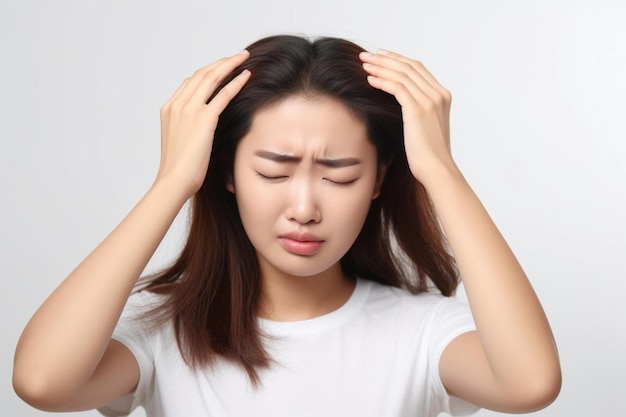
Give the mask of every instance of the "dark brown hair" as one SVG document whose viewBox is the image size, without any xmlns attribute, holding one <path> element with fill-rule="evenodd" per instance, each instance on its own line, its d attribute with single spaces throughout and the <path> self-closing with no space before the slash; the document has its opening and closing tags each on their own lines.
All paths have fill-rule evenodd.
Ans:
<svg viewBox="0 0 626 417">
<path fill-rule="evenodd" d="M 431 282 L 445 296 L 453 294 L 458 283 L 458 274 L 426 191 L 414 178 L 409 170 L 404 151 L 401 109 L 394 97 L 369 85 L 358 55 L 364 49 L 344 39 L 322 38 L 312 41 L 296 36 L 282 35 L 261 39 L 248 47 L 250 58 L 221 83 L 222 87 L 245 68 L 251 71 L 250 78 L 242 90 L 229 104 L 220 116 L 215 134 L 211 160 L 204 183 L 193 199 L 190 228 L 186 244 L 177 260 L 167 269 L 144 280 L 146 290 L 166 295 L 163 304 L 147 315 L 159 323 L 172 320 L 179 348 L 186 362 L 192 367 L 209 366 L 218 356 L 242 365 L 254 383 L 258 382 L 258 370 L 272 363 L 263 346 L 263 337 L 257 326 L 257 309 L 260 297 L 261 281 L 255 250 L 243 229 L 235 198 L 224 186 L 232 174 L 237 143 L 248 131 L 255 113 L 263 107 L 295 95 L 330 97 L 343 103 L 366 123 L 369 140 L 376 146 L 379 163 L 388 166 L 379 197 L 373 201 L 361 232 L 340 263 L 347 274 L 392 286 L 405 288 L 414 293 L 430 290 Z"/>
</svg>

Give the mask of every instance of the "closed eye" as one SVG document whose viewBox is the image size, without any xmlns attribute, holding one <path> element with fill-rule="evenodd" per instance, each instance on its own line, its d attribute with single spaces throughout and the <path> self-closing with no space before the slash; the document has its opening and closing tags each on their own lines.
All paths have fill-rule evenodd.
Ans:
<svg viewBox="0 0 626 417">
<path fill-rule="evenodd" d="M 356 179 L 355 179 L 347 181 L 336 181 L 326 178 L 323 179 L 335 185 L 344 186 L 348 186 L 353 184 L 358 180 Z"/>
<path fill-rule="evenodd" d="M 271 182 L 278 182 L 287 178 L 287 176 L 268 176 L 263 174 L 259 172 L 256 172 L 256 175 L 266 181 Z"/>
</svg>

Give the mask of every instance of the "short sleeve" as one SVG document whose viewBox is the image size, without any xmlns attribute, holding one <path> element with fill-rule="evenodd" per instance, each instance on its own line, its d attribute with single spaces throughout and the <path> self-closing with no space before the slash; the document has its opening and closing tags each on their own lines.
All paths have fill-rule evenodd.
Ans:
<svg viewBox="0 0 626 417">
<path fill-rule="evenodd" d="M 98 409 L 103 416 L 126 416 L 139 406 L 146 403 L 151 395 L 153 382 L 154 364 L 150 342 L 153 336 L 147 329 L 145 323 L 138 317 L 155 303 L 157 296 L 146 292 L 140 292 L 131 295 L 117 324 L 112 337 L 127 347 L 134 356 L 140 369 L 140 376 L 137 388 L 134 392 Z"/>
<path fill-rule="evenodd" d="M 444 350 L 451 341 L 462 334 L 476 329 L 471 312 L 467 304 L 453 297 L 448 297 L 440 301 L 434 311 L 431 324 L 429 331 L 429 363 L 433 364 L 434 368 L 430 373 L 431 377 L 431 385 L 434 390 L 435 397 L 441 400 L 440 406 L 442 410 L 447 413 L 454 416 L 463 416 L 472 414 L 479 410 L 479 407 L 458 398 L 448 395 L 441 380 L 439 372 L 439 363 Z"/>
</svg>

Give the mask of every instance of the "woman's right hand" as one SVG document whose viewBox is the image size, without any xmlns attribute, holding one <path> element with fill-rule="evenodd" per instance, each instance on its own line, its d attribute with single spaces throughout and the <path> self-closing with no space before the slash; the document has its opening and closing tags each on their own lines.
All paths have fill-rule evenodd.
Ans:
<svg viewBox="0 0 626 417">
<path fill-rule="evenodd" d="M 208 100 L 227 76 L 248 58 L 249 52 L 245 51 L 230 58 L 225 58 L 199 70 L 182 84 L 171 98 L 162 106 L 162 154 L 157 180 L 145 195 L 115 229 L 70 274 L 54 291 L 35 313 L 23 331 L 16 349 L 13 372 L 13 384 L 18 395 L 35 407 L 51 411 L 83 410 L 111 402 L 131 392 L 139 381 L 139 367 L 132 353 L 120 343 L 110 339 L 124 307 L 139 277 L 180 210 L 185 200 L 198 190 L 205 177 L 212 148 L 213 135 L 220 114 L 230 101 L 241 89 L 249 77 L 249 72 L 245 71 L 230 82 L 207 104 Z M 183 194 L 173 197 L 172 190 Z"/>
<path fill-rule="evenodd" d="M 156 182 L 164 180 L 173 181 L 186 192 L 186 197 L 191 197 L 201 186 L 206 176 L 212 148 L 214 134 L 220 114 L 241 89 L 249 78 L 250 72 L 245 70 L 237 76 L 219 91 L 211 101 L 207 102 L 224 78 L 249 57 L 249 52 L 245 50 L 233 56 L 221 59 L 196 71 L 190 78 L 185 79 L 173 95 L 161 108 L 161 159 Z"/>
</svg>

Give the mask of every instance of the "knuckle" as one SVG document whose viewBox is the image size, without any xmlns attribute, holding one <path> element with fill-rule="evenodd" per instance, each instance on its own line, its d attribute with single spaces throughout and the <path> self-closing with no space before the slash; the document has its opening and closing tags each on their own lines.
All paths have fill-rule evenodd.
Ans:
<svg viewBox="0 0 626 417">
<path fill-rule="evenodd" d="M 400 72 L 398 74 L 398 82 L 399 82 L 404 85 L 406 85 L 406 82 L 411 80 L 410 76 L 404 71 L 405 68 L 402 69 L 404 70 Z"/>
<path fill-rule="evenodd" d="M 215 73 L 211 71 L 204 74 L 204 76 L 202 78 L 203 82 L 209 83 L 211 85 L 215 85 L 217 84 L 219 80 Z"/>
<path fill-rule="evenodd" d="M 403 72 L 412 71 L 414 69 L 409 63 L 405 62 L 401 62 L 400 64 L 402 68 Z"/>
<path fill-rule="evenodd" d="M 179 102 L 175 102 L 173 103 L 172 103 L 169 110 L 169 114 L 172 115 L 178 115 L 182 113 L 184 106 Z"/>
<path fill-rule="evenodd" d="M 421 107 L 425 113 L 430 113 L 434 111 L 436 107 L 435 103 L 433 101 L 429 100 L 424 100 Z"/>
<path fill-rule="evenodd" d="M 199 77 L 203 75 L 206 71 L 206 69 L 202 68 L 198 69 L 192 74 L 192 76 L 186 78 L 184 82 L 188 82 L 190 79 Z"/>
<path fill-rule="evenodd" d="M 414 60 L 412 61 L 414 66 L 420 69 L 424 69 L 425 67 L 423 63 L 421 61 L 417 60 Z"/>
</svg>

